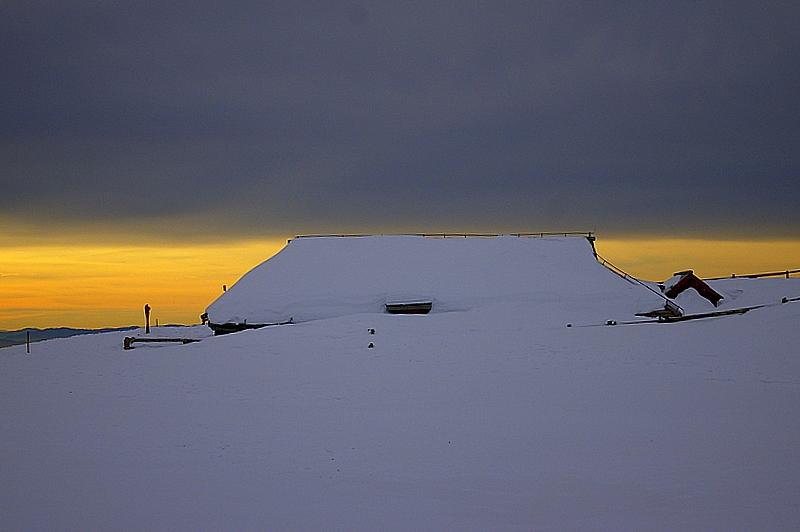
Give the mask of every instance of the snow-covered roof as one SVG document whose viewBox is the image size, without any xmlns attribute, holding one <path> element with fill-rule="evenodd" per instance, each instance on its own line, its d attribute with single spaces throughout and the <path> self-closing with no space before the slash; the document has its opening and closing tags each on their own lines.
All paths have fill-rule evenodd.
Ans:
<svg viewBox="0 0 800 532">
<path fill-rule="evenodd" d="M 576 297 L 632 291 L 631 285 L 596 263 L 590 241 L 579 237 L 548 237 L 540 238 L 509 236 L 445 238 L 432 238 L 420 236 L 353 236 L 349 237 L 315 237 L 294 239 L 279 253 L 253 269 L 208 307 L 207 312 L 211 323 L 280 323 L 292 318 L 296 322 L 367 312 L 381 312 L 388 301 L 433 301 L 433 311 L 467 310 L 484 303 L 510 298 L 517 299 L 535 298 L 541 301 L 571 295 Z M 653 306 L 662 303 L 653 295 Z M 639 299 L 643 290 L 634 290 Z"/>
</svg>

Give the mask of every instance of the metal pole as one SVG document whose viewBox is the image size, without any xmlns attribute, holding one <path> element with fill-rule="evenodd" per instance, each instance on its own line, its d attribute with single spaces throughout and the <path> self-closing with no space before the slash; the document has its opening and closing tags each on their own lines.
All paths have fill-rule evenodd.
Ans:
<svg viewBox="0 0 800 532">
<path fill-rule="evenodd" d="M 29 355 L 30 353 L 30 331 L 26 331 L 26 351 Z"/>
</svg>

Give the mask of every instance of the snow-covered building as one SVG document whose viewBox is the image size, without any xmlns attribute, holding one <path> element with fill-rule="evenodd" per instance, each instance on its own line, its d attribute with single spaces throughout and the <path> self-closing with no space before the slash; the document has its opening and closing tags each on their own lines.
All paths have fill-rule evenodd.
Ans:
<svg viewBox="0 0 800 532">
<path fill-rule="evenodd" d="M 592 233 L 551 235 L 538 233 L 506 235 L 457 235 L 326 236 L 296 237 L 284 249 L 249 272 L 207 308 L 209 323 L 219 333 L 273 324 L 294 323 L 353 314 L 391 311 L 412 304 L 408 311 L 437 312 L 468 310 L 497 301 L 534 299 L 543 302 L 570 298 L 577 304 L 585 297 L 620 297 L 629 303 L 630 316 L 644 304 L 645 309 L 664 304 L 657 296 L 619 277 L 596 262 Z"/>
<path fill-rule="evenodd" d="M 673 277 L 666 281 L 662 288 L 665 295 L 670 299 L 674 299 L 683 292 L 688 289 L 694 289 L 698 294 L 706 299 L 716 307 L 724 297 L 715 290 L 704 281 L 695 275 L 692 269 L 674 273 Z"/>
</svg>

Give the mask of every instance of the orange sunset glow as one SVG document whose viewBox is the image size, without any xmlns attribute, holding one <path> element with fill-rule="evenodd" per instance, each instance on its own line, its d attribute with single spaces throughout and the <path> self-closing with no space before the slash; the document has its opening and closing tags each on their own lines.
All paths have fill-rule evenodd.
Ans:
<svg viewBox="0 0 800 532">
<path fill-rule="evenodd" d="M 639 278 L 656 281 L 664 280 L 677 271 L 692 269 L 701 277 L 717 277 L 788 270 L 800 268 L 800 242 L 792 240 L 715 240 L 670 238 L 597 238 L 596 247 L 600 255 Z"/>
<path fill-rule="evenodd" d="M 199 322 L 199 316 L 210 302 L 221 294 L 223 284 L 230 286 L 251 268 L 278 252 L 286 243 L 285 237 L 272 239 L 190 245 L 115 246 L 108 244 L 80 245 L 54 244 L 25 246 L 5 244 L 0 252 L 0 329 L 12 330 L 24 327 L 46 327 L 67 326 L 89 328 L 134 325 L 143 322 L 142 306 L 147 302 L 153 309 L 152 322 L 190 324 Z M 692 268 L 701 276 L 720 276 L 800 268 L 800 243 L 793 241 L 717 241 L 657 238 L 600 238 L 596 243 L 598 252 L 616 265 L 641 278 L 652 280 L 664 280 L 677 270 Z"/>
<path fill-rule="evenodd" d="M 248 270 L 280 249 L 286 241 L 267 240 L 199 245 L 132 246 L 88 245 L 5 246 L 0 252 L 0 329 L 15 329 L 28 326 L 43 327 L 67 326 L 91 328 L 137 324 L 142 321 L 142 307 L 147 302 L 153 309 L 152 320 L 158 319 L 160 323 L 199 323 L 199 316 L 208 304 L 221 294 L 223 284 L 231 285 Z"/>
</svg>

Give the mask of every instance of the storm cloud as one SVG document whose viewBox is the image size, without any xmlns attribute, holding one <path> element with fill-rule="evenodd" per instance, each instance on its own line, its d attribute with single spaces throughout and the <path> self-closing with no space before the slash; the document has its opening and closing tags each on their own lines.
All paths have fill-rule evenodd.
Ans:
<svg viewBox="0 0 800 532">
<path fill-rule="evenodd" d="M 199 224 L 222 236 L 346 230 L 507 230 L 594 229 L 611 233 L 639 233 L 795 236 L 800 228 L 800 33 L 800 10 L 794 2 L 338 2 L 10 2 L 0 5 L 0 58 L 4 71 L 0 97 L 0 218 L 42 227 L 92 224 L 112 229 L 157 223 L 163 233 Z"/>
</svg>

